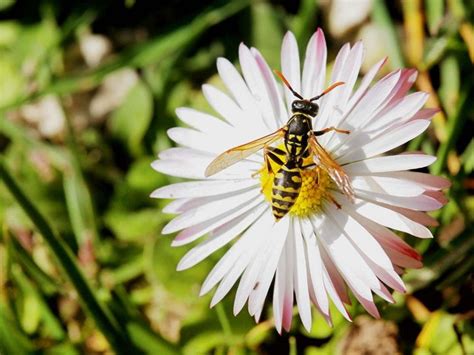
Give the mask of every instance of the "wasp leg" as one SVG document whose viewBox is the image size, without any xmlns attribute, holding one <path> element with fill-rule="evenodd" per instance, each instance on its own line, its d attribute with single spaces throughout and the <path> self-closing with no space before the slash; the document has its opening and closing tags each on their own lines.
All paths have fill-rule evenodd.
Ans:
<svg viewBox="0 0 474 355">
<path fill-rule="evenodd" d="M 286 156 L 286 152 L 284 150 L 274 147 L 270 147 L 272 146 L 268 147 L 267 146 L 267 151 L 269 151 L 279 156 Z"/>
<path fill-rule="evenodd" d="M 285 163 L 277 156 L 280 155 L 286 155 L 286 153 L 282 150 L 278 148 L 270 147 L 264 147 L 264 160 L 267 171 L 267 173 L 272 174 L 273 174 L 273 168 L 272 170 L 270 159 L 274 162 L 279 165 L 283 165 Z M 262 170 L 259 170 L 252 175 L 252 177 L 254 177 L 259 174 Z"/>
<path fill-rule="evenodd" d="M 313 134 L 316 136 L 320 136 L 328 132 L 333 131 L 340 133 L 346 134 L 350 134 L 350 131 L 348 130 L 344 130 L 336 128 L 332 126 L 318 131 L 313 131 Z"/>
<path fill-rule="evenodd" d="M 311 167 L 316 166 L 316 163 L 312 163 L 310 164 L 309 164 L 301 166 L 301 170 L 302 168 L 303 170 Z"/>
<path fill-rule="evenodd" d="M 266 164 L 268 173 L 273 173 L 273 172 L 270 161 L 271 160 L 280 166 L 284 164 L 284 163 L 278 156 L 279 152 L 286 154 L 281 150 L 277 148 L 267 147 L 269 148 L 266 147 L 264 151 L 264 157 Z"/>
<path fill-rule="evenodd" d="M 341 205 L 337 202 L 331 194 L 328 194 L 327 196 L 331 202 L 335 205 L 337 209 L 341 209 Z"/>
</svg>

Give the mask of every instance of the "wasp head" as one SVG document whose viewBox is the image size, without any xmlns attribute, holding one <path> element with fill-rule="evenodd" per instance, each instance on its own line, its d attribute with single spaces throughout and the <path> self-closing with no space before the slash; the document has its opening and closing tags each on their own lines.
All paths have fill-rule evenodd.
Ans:
<svg viewBox="0 0 474 355">
<path fill-rule="evenodd" d="M 292 103 L 291 109 L 293 113 L 302 113 L 312 116 L 310 117 L 315 117 L 318 113 L 319 109 L 319 105 L 317 103 L 306 100 L 294 100 Z"/>
</svg>

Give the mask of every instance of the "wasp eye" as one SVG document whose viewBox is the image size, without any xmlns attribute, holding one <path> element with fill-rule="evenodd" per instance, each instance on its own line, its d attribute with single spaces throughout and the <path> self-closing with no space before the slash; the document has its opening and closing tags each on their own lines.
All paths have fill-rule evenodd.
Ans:
<svg viewBox="0 0 474 355">
<path fill-rule="evenodd" d="M 311 103 L 311 115 L 316 116 L 318 113 L 319 109 L 319 105 L 315 103 Z"/>
<path fill-rule="evenodd" d="M 305 108 L 305 104 L 301 101 L 300 100 L 296 100 L 292 102 L 292 111 L 294 112 L 303 110 Z"/>
</svg>

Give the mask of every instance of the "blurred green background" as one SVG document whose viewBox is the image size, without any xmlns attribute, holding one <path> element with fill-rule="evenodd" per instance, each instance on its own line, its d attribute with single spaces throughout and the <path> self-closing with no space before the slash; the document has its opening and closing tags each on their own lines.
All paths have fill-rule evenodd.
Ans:
<svg viewBox="0 0 474 355">
<path fill-rule="evenodd" d="M 473 108 L 474 58 L 473 1 L 463 0 L 244 1 L 118 1 L 0 0 L 0 314 L 0 354 L 155 353 L 275 354 L 381 354 L 474 354 L 473 325 L 473 251 L 474 177 Z M 223 252 L 219 252 L 189 271 L 176 273 L 177 261 L 190 247 L 170 248 L 171 236 L 161 237 L 160 230 L 171 217 L 160 212 L 167 202 L 149 199 L 152 190 L 177 180 L 155 173 L 149 166 L 158 152 L 172 145 L 165 131 L 178 123 L 173 110 L 182 105 L 209 111 L 200 91 L 200 85 L 208 81 L 220 86 L 215 67 L 216 57 L 225 56 L 236 64 L 239 42 L 259 48 L 271 66 L 278 69 L 282 36 L 288 30 L 294 31 L 302 50 L 318 25 L 324 29 L 329 48 L 328 58 L 330 67 L 342 43 L 362 39 L 367 50 L 363 71 L 385 55 L 389 57 L 385 72 L 401 67 L 416 67 L 419 71 L 416 89 L 431 93 L 428 106 L 441 108 L 428 132 L 408 144 L 406 150 L 422 150 L 439 158 L 429 172 L 446 176 L 454 183 L 448 193 L 450 203 L 434 214 L 440 222 L 433 240 L 405 239 L 424 255 L 425 268 L 406 272 L 408 295 L 395 294 L 395 306 L 376 299 L 384 320 L 372 320 L 356 302 L 351 308 L 355 323 L 348 323 L 333 311 L 334 327 L 330 329 L 316 312 L 312 332 L 306 333 L 296 316 L 291 333 L 279 336 L 273 328 L 269 303 L 258 326 L 245 312 L 236 317 L 232 316 L 233 293 L 214 309 L 209 309 L 210 296 L 198 297 L 200 283 Z"/>
</svg>

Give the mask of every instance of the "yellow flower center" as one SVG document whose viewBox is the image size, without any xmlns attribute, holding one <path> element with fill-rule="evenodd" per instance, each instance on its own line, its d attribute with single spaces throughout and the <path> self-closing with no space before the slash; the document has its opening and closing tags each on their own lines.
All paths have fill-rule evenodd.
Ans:
<svg viewBox="0 0 474 355">
<path fill-rule="evenodd" d="M 302 184 L 297 198 L 294 204 L 291 208 L 289 212 L 290 215 L 301 217 L 320 212 L 323 200 L 328 196 L 330 187 L 332 182 L 328 174 L 321 168 L 314 166 L 300 171 L 302 179 Z M 265 162 L 260 172 L 260 179 L 262 190 L 266 200 L 272 203 L 272 191 L 275 175 L 279 170 L 281 166 L 270 160 L 272 168 L 272 172 L 268 172 Z M 304 161 L 303 166 L 313 164 L 312 157 L 308 157 Z M 284 144 L 278 147 L 279 149 L 285 150 Z M 281 160 L 285 161 L 285 157 Z"/>
</svg>

